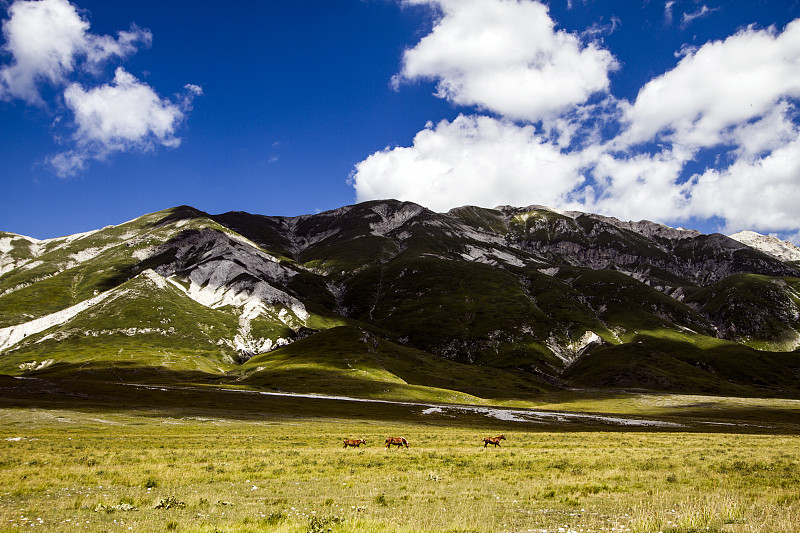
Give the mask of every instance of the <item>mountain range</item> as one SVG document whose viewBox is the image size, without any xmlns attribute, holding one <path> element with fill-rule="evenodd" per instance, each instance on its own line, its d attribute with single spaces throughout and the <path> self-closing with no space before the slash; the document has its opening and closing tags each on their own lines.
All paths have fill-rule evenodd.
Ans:
<svg viewBox="0 0 800 533">
<path fill-rule="evenodd" d="M 313 215 L 282 217 L 233 212 L 214 216 L 184 205 L 87 233 L 43 241 L 0 231 L 0 374 L 145 383 L 185 382 L 286 391 L 467 401 L 483 398 L 532 397 L 543 392 L 573 388 L 610 390 L 639 389 L 714 394 L 798 396 L 800 384 L 800 249 L 774 238 L 747 232 L 727 236 L 538 206 L 483 208 L 466 206 L 439 214 L 412 203 L 388 200 L 367 202 Z"/>
</svg>

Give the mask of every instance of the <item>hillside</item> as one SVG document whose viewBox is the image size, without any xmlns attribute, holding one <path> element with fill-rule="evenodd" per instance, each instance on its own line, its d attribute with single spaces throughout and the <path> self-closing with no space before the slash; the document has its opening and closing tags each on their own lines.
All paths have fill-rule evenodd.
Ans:
<svg viewBox="0 0 800 533">
<path fill-rule="evenodd" d="M 459 208 L 437 214 L 413 203 L 374 201 L 300 217 L 275 217 L 236 212 L 213 216 L 184 205 L 88 233 L 41 241 L 0 231 L 0 374 L 108 379 L 136 382 L 176 381 L 284 390 L 466 401 L 524 396 L 566 387 L 625 388 L 747 395 L 800 395 L 800 271 L 781 244 L 783 255 L 718 234 L 707 235 L 648 222 L 625 222 L 602 216 L 540 207 Z"/>
</svg>

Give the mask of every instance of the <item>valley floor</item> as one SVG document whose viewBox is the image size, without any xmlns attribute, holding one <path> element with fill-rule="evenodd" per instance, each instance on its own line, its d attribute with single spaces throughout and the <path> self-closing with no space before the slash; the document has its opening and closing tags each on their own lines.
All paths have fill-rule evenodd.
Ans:
<svg viewBox="0 0 800 533">
<path fill-rule="evenodd" d="M 800 436 L 795 402 L 788 400 L 629 395 L 542 401 L 551 412 L 563 404 L 572 412 L 591 411 L 617 418 L 643 418 L 679 424 L 683 427 L 613 425 L 592 417 L 521 421 L 451 406 L 360 402 L 178 387 L 137 388 L 116 384 L 2 379 L 0 389 L 0 531 L 76 531 L 297 532 L 549 532 L 630 531 L 684 533 L 692 531 L 795 531 L 800 519 Z M 386 436 L 406 436 L 410 448 L 384 449 Z M 501 447 L 483 447 L 483 437 L 505 434 Z M 368 445 L 344 450 L 343 438 L 364 438 Z"/>
</svg>

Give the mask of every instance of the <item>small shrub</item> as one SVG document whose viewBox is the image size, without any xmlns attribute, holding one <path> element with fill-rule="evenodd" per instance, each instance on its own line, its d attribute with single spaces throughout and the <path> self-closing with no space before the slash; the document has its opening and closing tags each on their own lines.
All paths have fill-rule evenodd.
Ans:
<svg viewBox="0 0 800 533">
<path fill-rule="evenodd" d="M 273 526 L 277 525 L 285 521 L 287 517 L 283 512 L 273 512 L 266 516 L 263 521 L 264 525 Z"/>
<path fill-rule="evenodd" d="M 144 486 L 146 488 L 154 488 L 158 486 L 158 482 L 154 479 L 150 477 L 145 481 Z"/>
<path fill-rule="evenodd" d="M 308 528 L 306 533 L 324 533 L 332 530 L 331 526 L 339 523 L 344 522 L 344 518 L 337 516 L 324 517 L 312 516 L 309 520 Z"/>
<path fill-rule="evenodd" d="M 608 486 L 604 484 L 593 484 L 589 485 L 583 486 L 580 492 L 583 496 L 590 494 L 596 494 L 610 490 Z"/>
<path fill-rule="evenodd" d="M 380 494 L 374 498 L 374 503 L 377 503 L 376 504 L 384 507 L 388 507 L 390 502 L 388 498 L 386 497 L 385 493 Z"/>
</svg>

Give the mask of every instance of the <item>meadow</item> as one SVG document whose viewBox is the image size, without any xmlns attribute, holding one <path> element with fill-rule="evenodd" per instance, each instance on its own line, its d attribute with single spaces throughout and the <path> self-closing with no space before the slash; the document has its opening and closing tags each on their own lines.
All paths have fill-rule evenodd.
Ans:
<svg viewBox="0 0 800 533">
<path fill-rule="evenodd" d="M 744 431 L 717 421 L 717 430 L 665 430 L 517 423 L 468 414 L 424 415 L 418 407 L 300 399 L 266 399 L 248 402 L 235 395 L 214 398 L 178 391 L 144 391 L 123 403 L 109 394 L 63 396 L 57 402 L 49 396 L 21 396 L 6 388 L 0 411 L 0 531 L 134 531 L 319 533 L 324 532 L 572 532 L 629 531 L 679 533 L 700 532 L 796 532 L 800 523 L 800 437 L 796 431 Z M 385 450 L 383 442 L 389 435 L 405 435 L 411 447 Z M 482 438 L 504 433 L 507 438 L 499 448 L 484 448 Z M 367 447 L 343 449 L 343 438 L 366 438 Z"/>
</svg>

